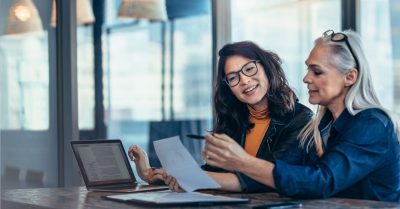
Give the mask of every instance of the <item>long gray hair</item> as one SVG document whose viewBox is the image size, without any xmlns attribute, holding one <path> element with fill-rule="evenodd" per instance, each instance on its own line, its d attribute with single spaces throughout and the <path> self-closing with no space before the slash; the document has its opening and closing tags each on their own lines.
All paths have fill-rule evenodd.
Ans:
<svg viewBox="0 0 400 209">
<path fill-rule="evenodd" d="M 363 49 L 360 36 L 352 30 L 348 30 L 341 32 L 346 35 L 353 51 L 358 61 L 358 76 L 356 82 L 350 88 L 345 98 L 345 107 L 351 115 L 355 115 L 363 110 L 371 108 L 377 108 L 386 113 L 393 123 L 396 130 L 399 141 L 400 141 L 399 134 L 400 133 L 398 121 L 395 114 L 388 110 L 383 108 L 376 95 L 371 78 L 370 72 L 370 68 Z M 342 74 L 346 74 L 351 69 L 356 67 L 356 62 L 347 46 L 345 41 L 339 42 L 331 41 L 331 36 L 323 36 L 316 39 L 313 46 L 320 45 L 325 46 L 330 48 L 331 56 L 331 64 L 337 68 Z M 318 126 L 323 116 L 326 112 L 327 108 L 321 105 L 318 108 L 315 118 L 306 125 L 300 133 L 300 145 L 307 148 L 307 152 L 311 147 L 315 146 L 318 156 L 322 156 L 323 152 L 322 140 L 319 131 Z M 307 139 L 312 136 L 312 140 L 307 140 Z"/>
</svg>

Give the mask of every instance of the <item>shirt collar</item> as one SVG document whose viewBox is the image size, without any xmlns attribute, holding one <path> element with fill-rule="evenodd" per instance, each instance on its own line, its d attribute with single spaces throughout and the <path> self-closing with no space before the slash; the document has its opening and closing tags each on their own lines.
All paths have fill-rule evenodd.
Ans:
<svg viewBox="0 0 400 209">
<path fill-rule="evenodd" d="M 346 108 L 343 111 L 335 121 L 333 122 L 332 127 L 333 128 L 339 132 L 340 132 L 346 128 L 346 124 L 350 119 L 352 116 L 348 111 Z M 323 129 L 329 122 L 333 120 L 333 118 L 332 113 L 328 110 L 327 110 L 320 122 L 319 127 L 318 125 L 319 130 Z"/>
</svg>

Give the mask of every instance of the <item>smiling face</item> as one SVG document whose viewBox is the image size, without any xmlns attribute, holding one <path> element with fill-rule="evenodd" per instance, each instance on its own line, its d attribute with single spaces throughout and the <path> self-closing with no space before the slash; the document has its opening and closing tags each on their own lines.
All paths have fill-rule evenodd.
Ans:
<svg viewBox="0 0 400 209">
<path fill-rule="evenodd" d="M 254 76 L 249 77 L 240 72 L 240 79 L 239 84 L 230 88 L 232 92 L 238 100 L 249 105 L 255 109 L 260 110 L 264 109 L 268 107 L 267 98 L 266 96 L 268 91 L 269 86 L 269 82 L 264 70 L 263 66 L 259 63 L 257 63 L 258 72 Z M 229 57 L 226 59 L 224 71 L 225 71 L 225 75 L 235 72 L 237 72 L 242 69 L 242 67 L 251 61 L 253 61 L 249 59 L 241 56 L 234 55 Z"/>
<path fill-rule="evenodd" d="M 325 46 L 320 45 L 316 45 L 310 53 L 309 57 L 306 61 L 307 69 L 307 73 L 303 79 L 303 82 L 307 84 L 309 96 L 309 102 L 312 104 L 317 104 L 321 105 L 326 106 L 332 111 L 334 109 L 344 109 L 344 104 L 346 95 L 350 87 L 356 80 L 351 76 L 353 75 L 343 74 L 329 61 L 333 58 L 329 48 Z"/>
</svg>

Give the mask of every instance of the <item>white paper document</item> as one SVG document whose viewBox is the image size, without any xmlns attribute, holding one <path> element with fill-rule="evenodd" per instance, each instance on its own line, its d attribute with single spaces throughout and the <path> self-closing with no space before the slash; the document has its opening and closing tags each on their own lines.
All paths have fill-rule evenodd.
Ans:
<svg viewBox="0 0 400 209">
<path fill-rule="evenodd" d="M 169 138 L 163 139 L 153 142 L 156 153 L 163 167 L 168 175 L 175 177 L 180 186 L 187 192 L 191 192 L 198 189 L 211 189 L 220 188 L 220 185 L 213 179 L 206 174 L 199 166 L 181 142 L 178 136 Z"/>
<path fill-rule="evenodd" d="M 152 192 L 140 193 L 126 194 L 112 195 L 106 196 L 106 198 L 114 200 L 127 202 L 146 203 L 150 203 L 158 205 L 180 204 L 197 203 L 239 203 L 248 202 L 248 198 L 237 198 L 220 196 L 201 193 L 196 192 L 186 193 L 180 193 L 169 191 L 161 191 L 157 192 Z"/>
</svg>

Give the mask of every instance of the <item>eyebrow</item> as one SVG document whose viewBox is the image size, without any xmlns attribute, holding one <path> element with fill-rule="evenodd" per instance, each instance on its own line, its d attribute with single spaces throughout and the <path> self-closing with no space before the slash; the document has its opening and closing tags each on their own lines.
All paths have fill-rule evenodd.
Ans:
<svg viewBox="0 0 400 209">
<path fill-rule="evenodd" d="M 226 74 L 226 75 L 234 73 L 237 73 L 241 71 L 244 67 L 245 66 L 248 64 L 254 62 L 255 61 L 259 62 L 256 60 L 251 60 L 249 61 L 243 65 L 242 65 L 240 69 L 236 70 L 231 71 L 233 72 L 227 73 Z M 256 64 L 257 66 L 257 63 Z"/>
<path fill-rule="evenodd" d="M 320 69 L 321 68 L 320 65 L 316 64 L 311 64 L 309 65 L 308 66 L 306 62 L 307 68 L 308 69 L 313 69 L 317 68 Z"/>
<path fill-rule="evenodd" d="M 241 70 L 243 69 L 241 68 L 238 70 L 231 70 L 231 72 L 226 74 L 236 73 L 240 71 Z"/>
<path fill-rule="evenodd" d="M 241 71 L 243 67 L 244 66 L 246 65 L 246 64 L 242 66 L 242 68 L 241 68 L 237 70 L 233 70 L 230 72 L 225 74 L 227 75 L 237 73 Z"/>
</svg>

